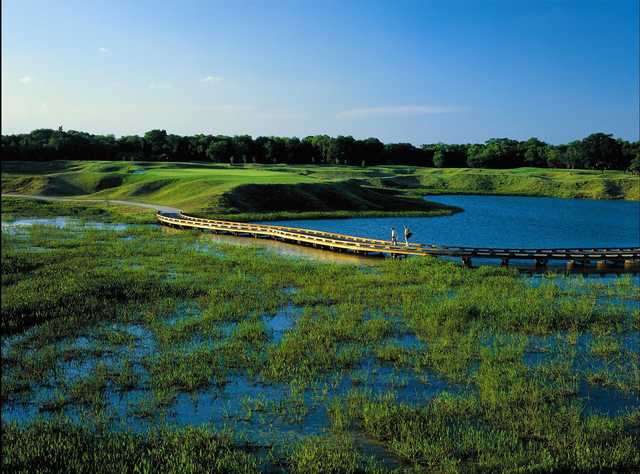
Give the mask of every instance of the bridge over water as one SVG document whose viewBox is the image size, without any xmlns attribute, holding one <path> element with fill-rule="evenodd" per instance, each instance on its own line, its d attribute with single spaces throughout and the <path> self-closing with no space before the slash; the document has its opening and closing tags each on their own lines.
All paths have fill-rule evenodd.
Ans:
<svg viewBox="0 0 640 474">
<path fill-rule="evenodd" d="M 610 248 L 550 248 L 534 249 L 467 247 L 412 243 L 399 243 L 395 245 L 390 241 L 360 237 L 309 229 L 198 218 L 179 212 L 167 212 L 161 211 L 156 214 L 157 221 L 166 226 L 187 229 L 199 229 L 219 233 L 258 238 L 266 238 L 338 252 L 348 252 L 365 255 L 388 255 L 393 257 L 418 256 L 436 256 L 459 257 L 464 265 L 470 266 L 473 258 L 499 259 L 504 266 L 512 260 L 528 260 L 536 262 L 536 266 L 543 267 L 551 260 L 567 261 L 570 265 L 583 266 L 595 261 L 600 268 L 610 265 L 624 265 L 627 269 L 640 265 L 640 247 Z"/>
</svg>

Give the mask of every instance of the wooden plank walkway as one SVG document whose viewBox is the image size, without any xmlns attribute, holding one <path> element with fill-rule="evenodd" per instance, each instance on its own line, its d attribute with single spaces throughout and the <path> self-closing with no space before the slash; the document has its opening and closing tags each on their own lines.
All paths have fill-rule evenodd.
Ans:
<svg viewBox="0 0 640 474">
<path fill-rule="evenodd" d="M 537 265 L 544 265 L 550 260 L 564 260 L 586 265 L 592 261 L 619 263 L 627 265 L 637 265 L 640 261 L 640 247 L 608 248 L 550 248 L 536 249 L 468 247 L 413 243 L 392 245 L 391 241 L 366 238 L 316 230 L 290 227 L 206 219 L 189 216 L 180 212 L 174 213 L 159 211 L 155 216 L 161 224 L 173 227 L 208 230 L 212 232 L 278 240 L 294 244 L 311 246 L 333 251 L 353 252 L 359 254 L 380 254 L 394 256 L 425 255 L 457 257 L 461 258 L 464 264 L 470 265 L 472 257 L 499 259 L 506 265 L 511 260 L 535 260 Z"/>
</svg>

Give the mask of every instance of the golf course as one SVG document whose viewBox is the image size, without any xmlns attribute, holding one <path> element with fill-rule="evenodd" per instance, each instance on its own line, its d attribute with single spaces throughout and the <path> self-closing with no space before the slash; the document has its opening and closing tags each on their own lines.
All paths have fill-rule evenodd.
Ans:
<svg viewBox="0 0 640 474">
<path fill-rule="evenodd" d="M 47 162 L 2 162 L 2 332 L 3 468 L 15 471 L 111 472 L 134 469 L 143 472 L 461 472 L 560 471 L 631 471 L 640 464 L 636 447 L 640 415 L 639 305 L 637 276 L 626 274 L 594 278 L 550 272 L 530 276 L 514 268 L 487 266 L 472 269 L 429 256 L 390 260 L 332 262 L 282 252 L 281 247 L 223 239 L 195 230 L 172 230 L 156 224 L 155 208 L 181 209 L 191 215 L 241 221 L 284 219 L 415 219 L 415 223 L 465 214 L 465 208 L 423 200 L 424 194 L 487 194 L 623 200 L 629 205 L 638 198 L 638 178 L 630 173 L 526 168 L 509 170 L 326 166 L 242 165 L 180 163 L 51 161 Z"/>
<path fill-rule="evenodd" d="M 640 474 L 640 0 L 389 0 L 292 1 L 184 0 L 100 1 L 2 0 L 2 127 L 0 134 L 1 299 L 0 304 L 0 472 L 24 474 Z"/>
<path fill-rule="evenodd" d="M 122 200 L 171 206 L 202 217 L 225 217 L 234 220 L 265 220 L 279 218 L 340 217 L 398 215 L 438 215 L 456 210 L 423 201 L 423 194 L 453 193 L 546 196 L 569 198 L 617 199 L 639 200 L 640 194 L 637 176 L 620 171 L 597 171 L 526 168 L 495 170 L 460 168 L 448 169 L 390 166 L 373 167 L 266 165 L 234 165 L 197 163 L 119 162 L 84 162 L 62 161 L 40 162 L 10 162 L 2 161 L 2 193 L 37 195 L 89 200 Z"/>
</svg>

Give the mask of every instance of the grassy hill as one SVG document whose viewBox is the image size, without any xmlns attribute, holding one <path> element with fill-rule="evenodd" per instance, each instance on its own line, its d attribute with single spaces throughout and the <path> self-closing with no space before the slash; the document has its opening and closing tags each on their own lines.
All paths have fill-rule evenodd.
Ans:
<svg viewBox="0 0 640 474">
<path fill-rule="evenodd" d="M 567 198 L 620 199 L 640 200 L 640 177 L 620 171 L 600 171 L 533 168 L 522 168 L 507 170 L 494 170 L 463 168 L 457 169 L 444 169 L 422 168 L 416 174 L 421 190 L 431 193 L 454 193 L 499 194 L 560 197 Z"/>
<path fill-rule="evenodd" d="M 376 167 L 255 165 L 241 166 L 201 163 L 119 162 L 84 162 L 56 161 L 52 162 L 2 162 L 2 192 L 12 193 L 75 197 L 83 199 L 115 199 L 167 205 L 200 215 L 231 215 L 239 219 L 283 216 L 366 215 L 405 212 L 427 214 L 440 214 L 447 211 L 441 206 L 420 199 L 423 194 L 452 193 L 502 194 L 609 199 L 640 199 L 640 178 L 624 172 L 610 172 L 524 168 L 510 170 L 442 169 L 389 166 Z"/>
<path fill-rule="evenodd" d="M 225 215 L 240 219 L 255 219 L 269 217 L 289 217 L 293 214 L 302 217 L 319 217 L 325 215 L 380 215 L 403 212 L 425 215 L 449 213 L 453 208 L 426 202 L 417 196 L 407 195 L 401 190 L 369 186 L 370 177 L 389 176 L 393 171 L 386 169 L 367 169 L 342 167 L 234 166 L 198 163 L 100 162 L 59 162 L 55 163 L 19 162 L 2 162 L 2 192 L 7 193 L 29 194 L 76 198 L 124 200 L 159 204 L 181 208 L 185 211 L 204 216 Z"/>
</svg>

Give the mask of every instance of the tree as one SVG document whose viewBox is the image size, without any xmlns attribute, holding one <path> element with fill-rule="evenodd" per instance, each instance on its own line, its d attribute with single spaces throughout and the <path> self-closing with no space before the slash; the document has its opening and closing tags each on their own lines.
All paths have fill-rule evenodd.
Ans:
<svg viewBox="0 0 640 474">
<path fill-rule="evenodd" d="M 253 157 L 255 163 L 267 163 L 266 153 L 267 143 L 270 140 L 269 137 L 260 136 L 254 140 Z"/>
<path fill-rule="evenodd" d="M 505 138 L 495 138 L 489 140 L 483 145 L 473 145 L 468 148 L 467 153 L 468 154 L 467 161 L 468 166 L 476 168 L 509 168 L 521 166 L 522 160 L 520 155 L 517 141 Z"/>
<path fill-rule="evenodd" d="M 385 153 L 386 157 L 385 161 L 389 163 L 413 166 L 430 166 L 432 163 L 425 151 L 416 147 L 409 143 L 394 143 L 385 145 Z"/>
<path fill-rule="evenodd" d="M 326 135 L 317 135 L 315 136 L 310 136 L 306 138 L 313 146 L 316 150 L 314 158 L 317 158 L 317 163 L 331 163 L 334 161 L 333 154 L 333 139 Z"/>
<path fill-rule="evenodd" d="M 631 161 L 627 171 L 629 171 L 634 174 L 639 175 L 640 175 L 640 152 L 637 152 L 635 156 Z"/>
<path fill-rule="evenodd" d="M 624 169 L 624 160 L 620 143 L 613 138 L 611 134 L 598 133 L 594 133 L 583 139 L 581 145 L 583 156 L 582 164 L 585 168 L 605 170 L 606 169 Z"/>
<path fill-rule="evenodd" d="M 640 141 L 633 142 L 625 141 L 627 140 L 617 139 L 619 144 L 622 152 L 623 169 L 628 169 L 637 154 L 640 154 Z"/>
<path fill-rule="evenodd" d="M 268 137 L 268 139 L 265 143 L 265 158 L 267 163 L 278 163 L 278 161 L 284 158 L 285 152 L 285 144 L 283 139 L 279 137 Z"/>
<path fill-rule="evenodd" d="M 300 163 L 313 163 L 320 162 L 320 156 L 319 152 L 308 137 L 301 140 L 298 152 L 299 159 L 301 160 Z"/>
<path fill-rule="evenodd" d="M 244 163 L 251 159 L 253 148 L 253 141 L 250 135 L 241 135 L 240 136 L 236 136 L 232 138 L 234 152 L 234 156 Z"/>
<path fill-rule="evenodd" d="M 433 146 L 433 166 L 440 168 L 457 167 L 462 167 L 466 166 L 466 147 L 463 145 L 447 145 L 440 143 Z"/>
<path fill-rule="evenodd" d="M 364 140 L 360 140 L 356 142 L 356 154 L 357 156 L 354 161 L 359 161 L 371 165 L 381 164 L 383 160 L 384 145 L 378 138 L 368 138 Z"/>
<path fill-rule="evenodd" d="M 357 164 L 354 160 L 355 154 L 355 139 L 351 136 L 339 136 L 333 140 L 332 147 L 332 162 L 336 164 Z"/>
<path fill-rule="evenodd" d="M 295 137 L 291 138 L 285 138 L 284 140 L 283 161 L 287 163 L 296 164 L 301 164 L 305 162 L 305 158 L 302 154 L 302 143 L 299 138 Z"/>
<path fill-rule="evenodd" d="M 164 155 L 169 151 L 169 147 L 167 145 L 167 134 L 166 130 L 161 130 L 155 129 L 145 133 L 144 138 L 146 144 L 145 149 L 146 153 L 156 157 L 161 157 L 159 156 Z"/>
<path fill-rule="evenodd" d="M 564 155 L 566 148 L 564 145 L 560 146 L 556 146 L 548 145 L 545 150 L 545 155 L 546 163 L 549 168 L 561 168 L 565 167 Z"/>
<path fill-rule="evenodd" d="M 221 163 L 229 161 L 233 155 L 233 149 L 230 139 L 223 138 L 212 142 L 209 145 L 206 153 L 208 158 L 212 161 Z"/>
<path fill-rule="evenodd" d="M 157 129 L 146 132 L 143 137 L 133 135 L 116 138 L 112 135 L 96 135 L 72 130 L 58 129 L 38 129 L 26 134 L 3 135 L 0 146 L 0 159 L 5 160 L 131 160 L 136 159 L 157 160 L 230 162 L 232 157 L 235 163 L 338 164 L 361 165 L 396 164 L 410 166 L 431 166 L 446 167 L 511 168 L 519 166 L 545 166 L 561 168 L 610 169 L 630 169 L 640 150 L 640 143 L 613 138 L 611 134 L 597 133 L 565 145 L 548 145 L 534 137 L 523 142 L 502 138 L 489 140 L 483 144 L 426 144 L 419 148 L 409 143 L 394 143 L 384 144 L 376 138 L 357 140 L 350 136 L 331 137 L 327 135 L 309 136 L 303 139 L 283 137 L 259 137 L 255 139 L 248 135 L 230 137 L 206 135 L 182 136 Z"/>
<path fill-rule="evenodd" d="M 562 155 L 562 159 L 566 168 L 573 169 L 579 168 L 577 169 L 588 167 L 585 166 L 583 145 L 581 141 L 572 141 L 567 145 L 563 154 Z"/>
<path fill-rule="evenodd" d="M 524 142 L 520 143 L 520 151 L 524 166 L 542 167 L 546 166 L 547 161 L 546 156 L 546 150 L 547 144 L 533 137 Z"/>
</svg>

